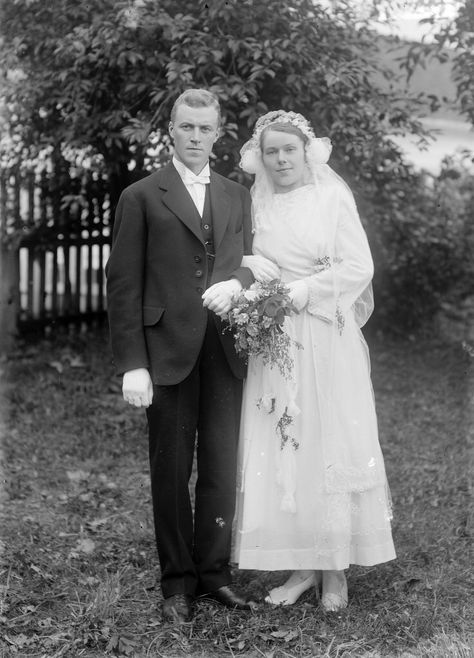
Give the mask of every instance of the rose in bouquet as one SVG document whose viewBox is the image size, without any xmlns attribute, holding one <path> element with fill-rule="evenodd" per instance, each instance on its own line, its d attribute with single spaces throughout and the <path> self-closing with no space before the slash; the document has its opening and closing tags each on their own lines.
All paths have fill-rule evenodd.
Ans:
<svg viewBox="0 0 474 658">
<path fill-rule="evenodd" d="M 259 356 L 263 358 L 263 363 L 272 367 L 277 366 L 284 377 L 289 378 L 293 365 L 293 360 L 289 349 L 292 344 L 301 347 L 284 331 L 284 324 L 285 318 L 298 312 L 289 295 L 289 289 L 277 279 L 268 283 L 254 283 L 250 288 L 242 290 L 234 300 L 232 307 L 227 316 L 229 327 L 234 336 L 236 352 L 246 358 Z"/>
</svg>

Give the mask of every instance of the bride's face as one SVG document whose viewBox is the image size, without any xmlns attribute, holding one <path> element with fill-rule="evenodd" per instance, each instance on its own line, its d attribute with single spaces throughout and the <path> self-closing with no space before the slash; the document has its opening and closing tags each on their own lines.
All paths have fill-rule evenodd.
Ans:
<svg viewBox="0 0 474 658">
<path fill-rule="evenodd" d="M 301 138 L 294 134 L 269 130 L 263 135 L 262 152 L 263 163 L 267 172 L 273 181 L 276 192 L 288 192 L 304 185 L 305 175 L 305 157 L 304 144 Z"/>
</svg>

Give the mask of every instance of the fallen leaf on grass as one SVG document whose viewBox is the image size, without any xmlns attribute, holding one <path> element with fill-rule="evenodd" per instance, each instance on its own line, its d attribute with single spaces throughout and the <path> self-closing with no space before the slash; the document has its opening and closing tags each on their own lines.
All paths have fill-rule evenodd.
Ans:
<svg viewBox="0 0 474 658">
<path fill-rule="evenodd" d="M 67 476 L 70 481 L 76 483 L 89 479 L 90 473 L 82 470 L 77 470 L 75 471 L 66 471 Z"/>
<path fill-rule="evenodd" d="M 247 640 L 240 637 L 236 637 L 238 638 L 232 638 L 227 640 L 228 644 L 234 646 L 240 651 L 244 649 Z"/>
<path fill-rule="evenodd" d="M 147 621 L 147 627 L 152 627 L 161 626 L 161 622 L 159 620 L 155 619 L 152 619 Z M 204 635 L 207 630 L 208 632 L 208 629 L 203 629 L 203 633 Z"/>
<path fill-rule="evenodd" d="M 464 351 L 468 353 L 468 355 L 472 358 L 474 358 L 474 347 L 465 341 L 462 342 L 462 347 Z"/>
<path fill-rule="evenodd" d="M 40 641 L 41 647 L 49 651 L 47 655 L 51 655 L 50 651 L 55 647 L 71 639 L 71 635 L 70 631 L 60 631 L 51 634 L 47 636 L 42 636 Z M 58 653 L 54 655 L 59 655 Z"/>
<path fill-rule="evenodd" d="M 77 557 L 79 553 L 90 554 L 94 552 L 95 548 L 95 543 L 90 539 L 86 538 L 82 538 L 77 542 L 76 546 L 72 549 L 70 553 L 70 557 Z"/>
<path fill-rule="evenodd" d="M 30 639 L 24 634 L 23 633 L 13 636 L 5 635 L 4 638 L 8 643 L 19 648 L 21 648 L 25 646 L 30 643 Z"/>
<path fill-rule="evenodd" d="M 86 525 L 89 530 L 93 532 L 97 532 L 100 529 L 107 523 L 108 519 L 106 518 L 97 518 L 93 520 L 91 520 L 86 522 Z"/>
<path fill-rule="evenodd" d="M 299 632 L 293 629 L 289 629 L 291 630 L 281 630 L 272 632 L 271 635 L 274 638 L 280 639 L 284 639 L 285 642 L 288 642 L 294 639 L 299 636 Z"/>
<path fill-rule="evenodd" d="M 30 564 L 30 568 L 40 576 L 46 580 L 51 581 L 55 580 L 54 579 L 53 575 L 49 573 L 42 571 L 39 567 L 34 564 Z"/>
<path fill-rule="evenodd" d="M 48 365 L 54 369 L 60 374 L 62 374 L 64 370 L 63 364 L 61 362 L 57 361 L 53 361 L 48 363 Z"/>
<path fill-rule="evenodd" d="M 422 585 L 421 579 L 412 577 L 412 578 L 403 579 L 403 580 L 394 581 L 391 586 L 395 591 L 402 589 L 419 589 Z"/>
<path fill-rule="evenodd" d="M 89 491 L 89 492 L 84 493 L 79 495 L 79 500 L 81 500 L 83 502 L 90 502 L 94 497 L 94 493 Z"/>
<path fill-rule="evenodd" d="M 135 654 L 139 644 L 136 640 L 129 638 L 125 636 L 121 636 L 114 634 L 110 639 L 106 647 L 106 651 L 118 651 L 118 653 L 127 656 L 131 656 Z"/>
</svg>

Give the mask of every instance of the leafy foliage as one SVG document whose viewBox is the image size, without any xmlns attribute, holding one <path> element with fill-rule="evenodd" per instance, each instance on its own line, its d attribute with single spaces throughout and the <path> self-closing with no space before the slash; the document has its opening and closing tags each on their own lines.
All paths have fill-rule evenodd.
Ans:
<svg viewBox="0 0 474 658">
<path fill-rule="evenodd" d="M 457 84 L 458 98 L 462 112 L 469 118 L 470 122 L 474 125 L 474 0 L 466 0 L 465 5 L 461 7 L 457 18 L 454 23 L 454 29 L 447 35 L 450 43 L 456 47 L 457 52 L 454 67 L 455 75 L 454 79 Z"/>
<path fill-rule="evenodd" d="M 411 329 L 433 319 L 442 299 L 448 295 L 455 304 L 472 293 L 474 236 L 472 221 L 472 208 L 474 201 L 474 179 L 471 172 L 459 162 L 447 160 L 437 178 L 412 173 L 392 162 L 393 173 L 387 170 L 379 175 L 377 195 L 373 203 L 362 203 L 367 220 L 376 267 L 375 290 L 379 303 L 376 307 L 376 319 L 379 323 L 397 329 Z"/>
<path fill-rule="evenodd" d="M 457 16 L 454 20 L 447 22 L 438 33 L 434 35 L 434 41 L 420 44 L 412 44 L 405 66 L 410 75 L 417 66 L 423 66 L 425 61 L 430 58 L 435 58 L 442 63 L 452 59 L 454 72 L 453 79 L 456 85 L 458 108 L 474 126 L 474 0 L 463 0 L 459 5 Z M 435 17 L 424 19 L 425 23 L 434 23 Z"/>
<path fill-rule="evenodd" d="M 472 253 L 474 246 L 472 223 L 473 188 L 472 153 L 467 152 L 456 160 L 447 158 L 437 178 L 414 172 L 387 150 L 384 163 L 377 163 L 376 172 L 372 171 L 372 191 L 369 184 L 358 187 L 363 192 L 360 201 L 366 218 L 376 262 L 376 298 L 383 303 L 376 310 L 376 317 L 389 325 L 403 329 L 417 326 L 424 321 L 432 319 L 443 297 L 449 296 L 454 304 L 462 303 L 463 298 L 472 293 L 472 280 L 473 274 Z M 459 4 L 458 17 L 453 21 L 445 21 L 432 41 L 411 44 L 406 59 L 399 63 L 409 79 L 417 67 L 423 67 L 429 58 L 452 65 L 457 89 L 458 108 L 474 123 L 474 65 L 473 52 L 474 0 L 465 0 Z M 440 9 L 422 22 L 432 24 L 434 30 L 438 15 L 443 16 L 443 3 L 430 3 L 431 8 L 438 4 Z M 429 95 L 430 108 L 436 111 L 440 100 L 434 95 Z M 367 176 L 367 169 L 362 169 L 363 175 Z"/>
<path fill-rule="evenodd" d="M 228 169 L 234 166 L 236 150 L 259 115 L 271 108 L 282 107 L 303 112 L 310 118 L 319 134 L 329 134 L 346 156 L 361 155 L 368 160 L 375 145 L 380 144 L 387 133 L 420 126 L 410 120 L 418 100 L 396 98 L 396 94 L 380 90 L 373 79 L 378 70 L 372 35 L 365 25 L 355 28 L 355 18 L 348 4 L 340 1 L 334 14 L 310 0 L 273 0 L 263 3 L 252 0 L 218 0 L 210 4 L 204 0 L 134 0 L 80 2 L 59 0 L 50 3 L 19 0 L 3 4 L 2 26 L 4 39 L 2 65 L 5 70 L 21 71 L 20 80 L 12 84 L 7 99 L 10 120 L 27 144 L 58 142 L 79 146 L 93 145 L 108 161 L 128 162 L 147 143 L 152 130 L 166 135 L 171 104 L 179 93 L 190 86 L 205 86 L 217 92 L 226 110 L 227 126 L 218 156 L 233 154 Z"/>
<path fill-rule="evenodd" d="M 0 66 L 6 73 L 4 113 L 9 137 L 3 140 L 9 152 L 34 152 L 45 146 L 81 148 L 101 156 L 108 174 L 112 206 L 123 187 L 150 167 L 159 166 L 167 153 L 169 113 L 174 100 L 183 89 L 199 85 L 215 90 L 224 105 L 225 119 L 222 138 L 216 146 L 216 169 L 249 184 L 250 179 L 237 169 L 240 145 L 246 140 L 257 117 L 271 108 L 299 111 L 309 118 L 318 136 L 330 135 L 334 147 L 331 165 L 345 178 L 354 191 L 375 252 L 377 301 L 390 323 L 415 324 L 422 316 L 412 311 L 422 308 L 434 310 L 461 255 L 447 244 L 448 232 L 441 240 L 443 247 L 432 237 L 442 235 L 445 218 L 434 191 L 408 166 L 390 136 L 403 132 L 425 135 L 417 116 L 434 104 L 433 98 L 399 92 L 392 71 L 381 70 L 377 42 L 366 18 L 356 15 L 347 0 L 331 3 L 331 8 L 311 0 L 163 0 L 51 0 L 14 0 L 2 4 L 0 20 L 2 35 Z M 465 87 L 464 107 L 469 108 L 470 42 L 469 23 L 473 0 L 467 0 L 456 25 L 463 39 L 457 66 Z M 401 315 L 394 295 L 401 293 L 409 303 Z M 442 261 L 451 260 L 442 278 L 434 263 L 439 263 L 440 248 Z M 377 12 L 378 3 L 373 1 L 371 11 Z"/>
</svg>

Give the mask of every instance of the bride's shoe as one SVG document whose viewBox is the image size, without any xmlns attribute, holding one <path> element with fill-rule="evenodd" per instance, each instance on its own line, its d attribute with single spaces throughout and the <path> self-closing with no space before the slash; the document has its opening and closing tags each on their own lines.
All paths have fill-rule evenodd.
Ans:
<svg viewBox="0 0 474 658">
<path fill-rule="evenodd" d="M 294 571 L 287 581 L 281 586 L 271 590 L 265 598 L 265 602 L 275 605 L 280 605 L 285 606 L 294 604 L 303 593 L 312 587 L 317 585 L 318 580 L 316 571 Z"/>
<path fill-rule="evenodd" d="M 321 603 L 324 609 L 329 612 L 335 612 L 346 608 L 348 604 L 348 593 L 347 582 L 345 576 L 344 571 L 323 571 L 323 577 L 322 596 Z"/>
</svg>

